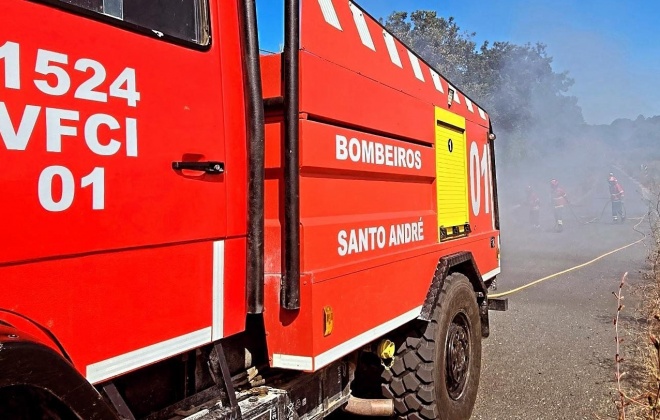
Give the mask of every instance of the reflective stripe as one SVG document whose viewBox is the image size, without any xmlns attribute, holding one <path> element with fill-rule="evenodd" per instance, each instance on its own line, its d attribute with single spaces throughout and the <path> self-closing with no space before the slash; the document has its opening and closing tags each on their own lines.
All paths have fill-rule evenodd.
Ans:
<svg viewBox="0 0 660 420">
<path fill-rule="evenodd" d="M 273 367 L 288 369 L 299 370 L 305 370 L 309 371 L 313 370 L 313 361 L 311 357 L 303 356 L 298 356 L 279 354 L 273 354 Z"/>
<path fill-rule="evenodd" d="M 442 93 L 444 93 L 444 90 L 441 82 L 441 78 L 437 72 L 436 72 L 432 69 L 430 69 L 431 76 L 436 89 L 437 90 Z"/>
<path fill-rule="evenodd" d="M 375 339 L 416 318 L 420 315 L 422 306 L 419 306 L 397 317 L 359 335 L 321 354 L 314 358 L 314 369 L 317 370 L 329 364 L 343 356 L 371 342 Z"/>
<path fill-rule="evenodd" d="M 420 64 L 419 60 L 416 55 L 409 50 L 408 49 L 408 53 L 411 64 L 413 68 L 414 73 L 417 79 L 421 81 L 425 81 Z"/>
<path fill-rule="evenodd" d="M 465 99 L 467 107 L 470 112 L 474 112 L 472 101 L 467 97 L 465 97 Z"/>
<path fill-rule="evenodd" d="M 366 22 L 363 12 L 351 2 L 349 2 L 349 7 L 351 11 L 356 25 L 358 30 L 359 35 L 363 44 L 375 52 L 375 47 Z"/>
<path fill-rule="evenodd" d="M 212 325 L 213 329 L 212 336 L 213 341 L 223 338 L 224 334 L 224 330 L 223 326 L 224 320 L 224 260 L 225 256 L 224 247 L 224 241 L 217 241 L 213 243 L 213 297 L 213 316 Z"/>
<path fill-rule="evenodd" d="M 326 22 L 339 30 L 343 30 L 342 29 L 335 10 L 331 0 L 318 0 L 323 15 Z"/>
<path fill-rule="evenodd" d="M 86 378 L 90 383 L 95 384 L 122 374 L 195 348 L 210 343 L 211 339 L 212 328 L 208 327 L 201 330 L 177 337 L 136 350 L 96 363 L 87 366 L 86 371 Z"/>
<path fill-rule="evenodd" d="M 482 280 L 485 281 L 490 279 L 494 277 L 499 274 L 500 274 L 502 268 L 498 267 L 497 268 L 486 273 L 482 275 Z"/>
</svg>

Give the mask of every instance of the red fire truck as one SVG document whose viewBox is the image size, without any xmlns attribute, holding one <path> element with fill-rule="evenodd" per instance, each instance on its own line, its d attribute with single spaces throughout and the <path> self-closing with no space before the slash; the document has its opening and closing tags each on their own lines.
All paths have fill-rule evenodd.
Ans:
<svg viewBox="0 0 660 420">
<path fill-rule="evenodd" d="M 470 417 L 480 376 L 481 338 L 488 336 L 488 309 L 503 309 L 506 303 L 487 299 L 487 288 L 500 271 L 498 216 L 493 134 L 487 113 L 353 2 L 346 0 L 284 0 L 284 52 L 259 56 L 255 0 L 3 0 L 0 9 L 0 140 L 3 242 L 0 258 L 0 418 L 319 419 L 340 408 L 352 413 L 431 419 L 460 419 Z"/>
</svg>

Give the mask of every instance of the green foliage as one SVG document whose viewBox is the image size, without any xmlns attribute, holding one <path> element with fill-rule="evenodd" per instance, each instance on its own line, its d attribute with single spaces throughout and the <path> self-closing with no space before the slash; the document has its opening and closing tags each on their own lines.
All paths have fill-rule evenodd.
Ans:
<svg viewBox="0 0 660 420">
<path fill-rule="evenodd" d="M 447 77 L 455 83 L 462 83 L 464 77 L 468 72 L 476 45 L 472 40 L 475 34 L 462 32 L 452 17 L 448 19 L 439 16 L 433 11 L 419 10 L 411 13 L 408 20 L 408 12 L 393 12 L 386 21 L 385 25 L 391 32 L 434 67 L 440 70 Z"/>
</svg>

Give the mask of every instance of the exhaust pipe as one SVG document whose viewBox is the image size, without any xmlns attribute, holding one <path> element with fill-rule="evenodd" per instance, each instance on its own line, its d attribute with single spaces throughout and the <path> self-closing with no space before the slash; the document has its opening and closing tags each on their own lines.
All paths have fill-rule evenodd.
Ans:
<svg viewBox="0 0 660 420">
<path fill-rule="evenodd" d="M 355 397 L 351 395 L 343 409 L 345 412 L 361 416 L 381 416 L 381 417 L 394 415 L 394 405 L 392 400 L 386 399 L 363 399 Z"/>
<path fill-rule="evenodd" d="M 300 0 L 285 0 L 285 37 L 283 58 L 284 62 L 283 74 L 284 78 L 284 128 L 285 132 L 283 169 L 284 173 L 284 205 L 285 211 L 283 228 L 285 265 L 280 294 L 280 304 L 283 309 L 295 311 L 300 309 L 300 194 L 299 97 Z"/>
</svg>

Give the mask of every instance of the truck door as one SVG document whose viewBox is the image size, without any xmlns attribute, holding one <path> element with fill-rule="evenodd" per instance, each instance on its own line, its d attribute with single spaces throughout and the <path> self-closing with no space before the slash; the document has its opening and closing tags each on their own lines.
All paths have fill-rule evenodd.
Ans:
<svg viewBox="0 0 660 420">
<path fill-rule="evenodd" d="M 69 255 L 220 238 L 227 236 L 224 131 L 219 42 L 211 44 L 208 0 L 3 0 L 0 18 L 0 147 L 3 232 L 7 245 L 0 256 L 0 264 Z"/>
</svg>

